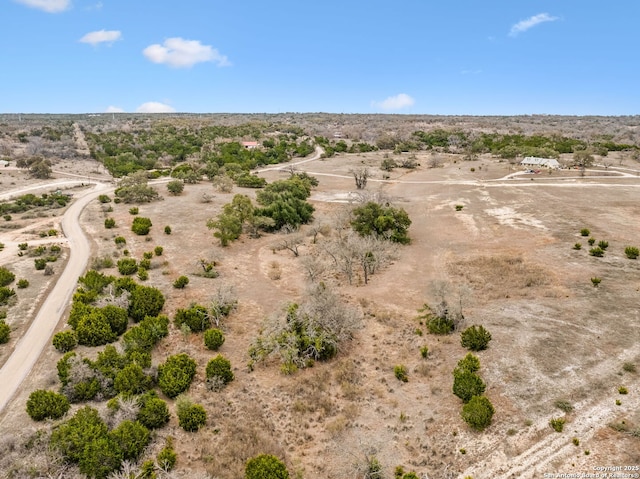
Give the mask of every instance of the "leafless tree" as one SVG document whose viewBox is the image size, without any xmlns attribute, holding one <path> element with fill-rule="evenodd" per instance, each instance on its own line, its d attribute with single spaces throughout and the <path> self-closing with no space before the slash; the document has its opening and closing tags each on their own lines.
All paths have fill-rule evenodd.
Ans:
<svg viewBox="0 0 640 479">
<path fill-rule="evenodd" d="M 307 277 L 310 282 L 315 283 L 319 281 L 323 276 L 326 270 L 326 265 L 319 255 L 306 255 L 301 258 L 301 265 Z"/>
<path fill-rule="evenodd" d="M 356 188 L 360 190 L 365 188 L 367 184 L 368 179 L 370 176 L 369 170 L 365 167 L 359 168 L 351 171 L 353 175 L 355 180 Z"/>
</svg>

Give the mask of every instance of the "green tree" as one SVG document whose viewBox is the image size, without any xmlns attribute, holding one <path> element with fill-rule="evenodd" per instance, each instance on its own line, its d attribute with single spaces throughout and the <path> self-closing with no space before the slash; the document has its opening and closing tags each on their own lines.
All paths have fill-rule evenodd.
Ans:
<svg viewBox="0 0 640 479">
<path fill-rule="evenodd" d="M 491 338 L 491 334 L 482 325 L 478 326 L 474 325 L 464 330 L 461 334 L 461 345 L 466 348 L 473 351 L 480 351 L 486 349 Z"/>
<path fill-rule="evenodd" d="M 98 479 L 105 479 L 112 473 L 118 470 L 122 464 L 123 454 L 113 439 L 108 435 L 96 439 L 87 443 L 84 448 L 83 453 L 78 462 L 79 471 L 90 477 Z"/>
<path fill-rule="evenodd" d="M 289 474 L 284 463 L 274 456 L 272 455 L 262 454 L 248 460 L 245 467 L 245 479 L 289 479 Z"/>
<path fill-rule="evenodd" d="M 168 183 L 167 184 L 167 188 L 170 193 L 175 196 L 180 195 L 184 190 L 184 182 L 181 180 L 173 180 Z"/>
<path fill-rule="evenodd" d="M 148 180 L 146 172 L 140 172 L 132 173 L 125 177 L 120 181 L 118 189 L 116 189 L 115 194 L 116 196 L 126 203 L 147 203 L 156 200 L 160 197 L 157 191 L 152 187 L 148 185 Z"/>
<path fill-rule="evenodd" d="M 26 407 L 27 412 L 32 419 L 36 421 L 41 421 L 47 418 L 58 419 L 62 417 L 68 412 L 70 405 L 66 396 L 52 391 L 42 390 L 36 390 L 31 393 L 27 402 Z"/>
<path fill-rule="evenodd" d="M 196 362 L 184 353 L 168 357 L 164 364 L 158 365 L 158 385 L 162 391 L 169 397 L 174 398 L 188 389 L 195 375 L 196 369 Z"/>
<path fill-rule="evenodd" d="M 387 238 L 391 241 L 406 244 L 410 242 L 407 232 L 411 222 L 405 210 L 391 207 L 384 207 L 374 202 L 369 202 L 364 205 L 354 209 L 353 214 L 352 228 L 362 236 L 374 235 L 383 238 Z"/>
<path fill-rule="evenodd" d="M 140 235 L 147 235 L 152 227 L 152 223 L 150 219 L 145 217 L 135 217 L 132 224 L 132 230 L 135 234 Z"/>
<path fill-rule="evenodd" d="M 462 415 L 463 420 L 471 427 L 476 430 L 481 431 L 490 425 L 495 410 L 489 399 L 484 396 L 475 396 L 470 399 L 468 403 L 463 406 Z"/>
<path fill-rule="evenodd" d="M 214 237 L 219 238 L 221 246 L 228 246 L 229 242 L 233 241 L 239 238 L 239 237 L 242 232 L 242 221 L 234 211 L 229 211 L 226 204 L 222 213 L 218 216 L 216 220 L 210 219 L 207 223 L 207 228 L 214 230 Z"/>
<path fill-rule="evenodd" d="M 158 454 L 156 461 L 159 467 L 165 471 L 169 471 L 173 469 L 177 461 L 177 455 L 173 447 L 173 442 L 172 438 L 167 438 L 165 446 Z"/>
</svg>

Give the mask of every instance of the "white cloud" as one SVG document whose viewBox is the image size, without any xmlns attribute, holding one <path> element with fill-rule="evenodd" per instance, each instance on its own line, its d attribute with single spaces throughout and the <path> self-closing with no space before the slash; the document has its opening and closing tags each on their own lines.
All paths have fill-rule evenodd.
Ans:
<svg viewBox="0 0 640 479">
<path fill-rule="evenodd" d="M 39 9 L 49 13 L 56 13 L 61 12 L 69 8 L 71 4 L 71 0 L 16 0 L 17 2 L 33 8 Z"/>
<path fill-rule="evenodd" d="M 372 104 L 373 106 L 386 111 L 398 110 L 410 107 L 414 105 L 415 101 L 412 97 L 404 93 L 402 93 L 395 96 L 391 96 L 380 102 L 373 101 Z"/>
<path fill-rule="evenodd" d="M 88 33 L 81 38 L 78 42 L 86 43 L 90 44 L 94 46 L 100 43 L 108 43 L 110 44 L 120 39 L 122 35 L 120 31 L 115 30 L 107 31 L 103 29 L 103 30 Z"/>
<path fill-rule="evenodd" d="M 105 111 L 107 113 L 121 113 L 125 112 L 125 110 L 117 106 L 115 106 L 109 105 Z"/>
<path fill-rule="evenodd" d="M 552 22 L 560 19 L 557 17 L 552 16 L 547 13 L 540 13 L 529 18 L 521 21 L 513 25 L 508 35 L 514 37 L 520 33 L 524 32 L 537 25 L 543 23 L 548 22 Z"/>
<path fill-rule="evenodd" d="M 136 112 L 141 113 L 171 113 L 177 111 L 169 105 L 163 103 L 157 102 L 147 102 L 137 107 Z"/>
<path fill-rule="evenodd" d="M 198 40 L 186 40 L 179 37 L 166 39 L 162 45 L 158 44 L 154 44 L 149 46 L 143 50 L 143 54 L 151 61 L 155 63 L 164 64 L 177 68 L 187 68 L 191 67 L 197 63 L 206 62 L 214 62 L 220 67 L 230 65 L 227 57 L 220 54 L 218 50 L 208 45 L 202 45 Z"/>
</svg>

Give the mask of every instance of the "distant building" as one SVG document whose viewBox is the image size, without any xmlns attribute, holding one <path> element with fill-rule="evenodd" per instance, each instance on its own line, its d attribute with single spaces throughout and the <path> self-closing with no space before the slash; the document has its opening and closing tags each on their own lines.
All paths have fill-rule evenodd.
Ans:
<svg viewBox="0 0 640 479">
<path fill-rule="evenodd" d="M 254 141 L 246 141 L 242 142 L 242 144 L 245 149 L 254 149 L 258 147 L 258 142 Z"/>
<path fill-rule="evenodd" d="M 557 160 L 553 159 L 534 157 L 526 157 L 521 161 L 521 165 L 526 168 L 540 168 L 555 169 L 559 169 L 561 166 Z"/>
</svg>

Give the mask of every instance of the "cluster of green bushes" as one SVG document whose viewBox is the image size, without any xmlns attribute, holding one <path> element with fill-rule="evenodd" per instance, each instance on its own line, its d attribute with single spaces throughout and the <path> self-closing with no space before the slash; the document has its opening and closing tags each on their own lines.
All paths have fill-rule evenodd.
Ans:
<svg viewBox="0 0 640 479">
<path fill-rule="evenodd" d="M 587 142 L 581 139 L 566 137 L 559 135 L 532 135 L 488 133 L 472 134 L 459 130 L 452 130 L 436 129 L 428 132 L 422 131 L 415 131 L 412 135 L 410 140 L 404 140 L 397 139 L 393 142 L 377 143 L 388 149 L 395 149 L 398 142 L 404 142 L 406 149 L 437 149 L 447 152 L 454 148 L 470 151 L 476 154 L 485 153 L 490 153 L 496 156 L 509 159 L 519 156 L 539 156 L 556 158 L 563 154 L 589 149 L 605 157 L 609 151 L 618 151 L 637 148 L 633 145 L 619 144 L 607 140 Z"/>
<path fill-rule="evenodd" d="M 86 137 L 92 157 L 102 162 L 114 177 L 124 176 L 137 171 L 154 169 L 161 158 L 170 157 L 173 163 L 181 163 L 194 154 L 200 154 L 203 159 L 201 176 L 203 172 L 211 177 L 212 169 L 216 175 L 218 168 L 231 164 L 238 164 L 245 172 L 260 165 L 285 162 L 294 156 L 306 156 L 315 150 L 308 140 L 297 141 L 298 136 L 303 133 L 300 129 L 287 133 L 280 133 L 277 137 L 271 136 L 263 140 L 260 148 L 247 149 L 239 141 L 227 141 L 228 138 L 241 137 L 260 138 L 275 130 L 273 125 L 252 124 L 248 125 L 232 126 L 179 127 L 155 122 L 150 128 L 131 131 L 87 132 Z M 191 176 L 189 171 L 178 170 L 173 177 L 187 181 Z"/>
<path fill-rule="evenodd" d="M 66 206 L 70 199 L 68 196 L 60 193 L 51 193 L 38 196 L 31 194 L 25 194 L 12 201 L 0 203 L 0 215 L 22 213 L 38 207 L 60 208 Z"/>
<path fill-rule="evenodd" d="M 459 361 L 457 366 L 453 372 L 454 379 L 453 388 L 453 393 L 465 402 L 462 411 L 462 418 L 471 428 L 481 431 L 490 425 L 493 415 L 495 411 L 489 399 L 483 396 L 486 385 L 477 374 L 480 368 L 480 362 L 478 358 L 469 352 L 463 359 Z"/>
<path fill-rule="evenodd" d="M 280 230 L 284 225 L 289 225 L 295 228 L 312 220 L 314 209 L 312 205 L 306 201 L 311 192 L 312 180 L 298 176 L 294 176 L 286 180 L 277 181 L 268 185 L 256 195 L 257 203 L 261 206 L 255 207 L 252 203 L 250 198 L 244 195 L 235 195 L 231 203 L 225 205 L 222 212 L 216 219 L 212 219 L 207 222 L 207 227 L 214 230 L 214 236 L 219 238 L 222 246 L 226 246 L 232 241 L 238 239 L 244 229 L 248 230 L 251 235 L 257 236 L 260 230 L 267 231 Z"/>
<path fill-rule="evenodd" d="M 353 217 L 351 224 L 353 230 L 363 236 L 373 236 L 386 239 L 396 243 L 407 244 L 410 242 L 407 231 L 412 222 L 404 209 L 387 206 L 383 206 L 374 202 L 369 202 L 354 209 L 352 213 Z"/>
<path fill-rule="evenodd" d="M 324 157 L 332 157 L 337 153 L 365 153 L 378 150 L 378 147 L 364 142 L 353 143 L 349 146 L 344 140 L 329 140 L 327 137 L 317 136 L 314 139 L 317 144 L 323 148 L 324 152 Z"/>
<path fill-rule="evenodd" d="M 80 345 L 95 346 L 106 344 L 114 341 L 126 331 L 130 317 L 135 322 L 141 322 L 147 317 L 157 317 L 164 305 L 165 299 L 161 292 L 155 288 L 139 285 L 129 278 L 116 278 L 93 270 L 89 270 L 84 276 L 79 278 L 80 286 L 74 295 L 68 322 L 74 331 L 58 333 L 54 336 L 54 346 L 61 351 L 70 350 L 76 340 Z M 125 306 L 118 306 L 110 304 L 100 307 L 94 305 L 100 299 L 108 286 L 110 287 L 109 296 L 113 295 L 114 299 L 121 298 Z"/>
</svg>

